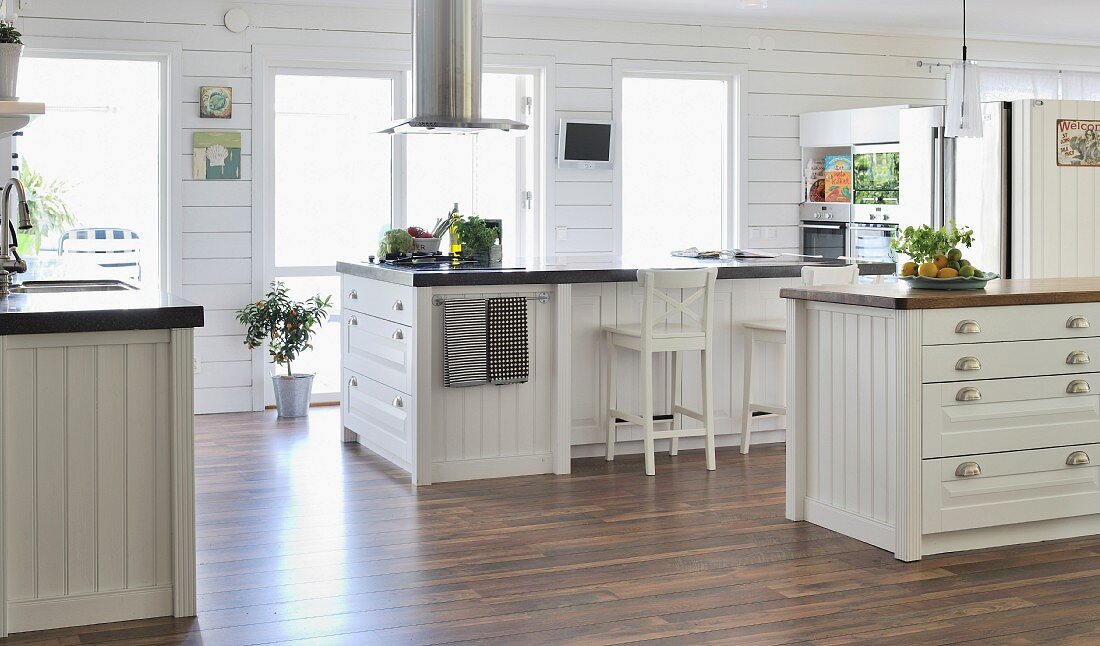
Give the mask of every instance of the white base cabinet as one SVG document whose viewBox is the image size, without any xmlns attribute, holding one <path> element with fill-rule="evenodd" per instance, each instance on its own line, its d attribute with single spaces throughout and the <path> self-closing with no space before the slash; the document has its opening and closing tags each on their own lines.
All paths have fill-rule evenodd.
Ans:
<svg viewBox="0 0 1100 646">
<path fill-rule="evenodd" d="M 578 284 L 500 285 L 473 287 L 408 287 L 342 273 L 342 362 L 344 373 L 342 396 L 344 441 L 358 442 L 411 473 L 415 484 L 547 473 L 569 473 L 571 457 L 603 454 L 607 414 L 599 408 L 606 388 L 602 326 L 635 323 L 640 319 L 642 295 L 635 282 Z M 527 310 L 530 375 L 526 383 L 466 388 L 443 388 L 442 310 L 433 300 L 549 294 L 548 302 L 528 301 Z M 782 318 L 786 313 L 778 290 L 801 282 L 798 278 L 720 280 L 717 287 L 715 348 L 721 358 L 714 363 L 718 445 L 739 444 L 743 386 L 743 321 Z M 760 344 L 754 384 L 756 395 L 768 401 L 783 401 L 783 348 Z M 628 410 L 638 401 L 637 358 L 623 353 L 619 372 L 620 400 Z M 696 354 L 685 353 L 683 398 L 689 408 L 700 391 Z M 754 419 L 754 442 L 763 443 L 783 440 L 781 417 Z M 671 367 L 662 360 L 654 364 L 657 407 L 666 406 Z M 619 453 L 641 452 L 641 429 L 626 426 L 619 428 Z M 687 438 L 680 443 L 683 450 L 701 447 L 701 438 Z"/>
<path fill-rule="evenodd" d="M 1100 314 L 1095 303 L 988 307 L 929 310 L 899 310 L 790 299 L 788 338 L 788 391 L 794 395 L 789 414 L 787 518 L 808 520 L 894 552 L 897 558 L 909 561 L 936 553 L 1100 533 L 1100 376 L 1093 361 L 1100 361 Z"/>
<path fill-rule="evenodd" d="M 192 616 L 195 611 L 195 588 L 193 480 L 193 335 L 190 329 L 0 336 L 0 407 L 3 427 L 0 436 L 0 505 L 3 521 L 0 538 L 0 638 L 8 633 L 159 616 Z"/>
</svg>

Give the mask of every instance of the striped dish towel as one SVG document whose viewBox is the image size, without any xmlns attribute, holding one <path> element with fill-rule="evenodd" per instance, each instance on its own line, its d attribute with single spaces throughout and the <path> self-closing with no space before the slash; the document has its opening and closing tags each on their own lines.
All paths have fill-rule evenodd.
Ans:
<svg viewBox="0 0 1100 646">
<path fill-rule="evenodd" d="M 444 358 L 443 373 L 444 387 L 466 387 L 483 385 L 489 383 L 488 375 L 487 340 L 487 301 L 483 299 L 446 300 L 443 304 L 443 352 Z"/>
<path fill-rule="evenodd" d="M 527 299 L 523 297 L 502 297 L 489 299 L 488 304 L 488 380 L 494 384 L 526 383 L 529 379 L 529 361 Z"/>
</svg>

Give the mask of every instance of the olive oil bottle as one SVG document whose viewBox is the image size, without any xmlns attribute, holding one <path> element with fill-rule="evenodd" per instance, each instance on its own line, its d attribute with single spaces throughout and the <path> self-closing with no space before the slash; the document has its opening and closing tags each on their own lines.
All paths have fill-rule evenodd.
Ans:
<svg viewBox="0 0 1100 646">
<path fill-rule="evenodd" d="M 459 212 L 458 203 L 455 203 L 453 208 L 448 216 L 450 223 L 449 231 L 450 243 L 450 251 L 451 255 L 456 256 L 460 255 L 462 250 L 462 246 L 458 231 L 458 224 L 462 217 Z"/>
</svg>

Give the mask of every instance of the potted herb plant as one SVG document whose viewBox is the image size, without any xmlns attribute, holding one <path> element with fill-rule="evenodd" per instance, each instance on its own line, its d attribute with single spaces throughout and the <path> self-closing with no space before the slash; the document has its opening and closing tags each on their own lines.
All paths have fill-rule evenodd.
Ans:
<svg viewBox="0 0 1100 646">
<path fill-rule="evenodd" d="M 13 22 L 0 21 L 0 100 L 14 100 L 18 98 L 16 92 L 20 59 L 23 49 L 20 32 L 16 30 Z"/>
<path fill-rule="evenodd" d="M 283 282 L 272 282 L 270 290 L 264 298 L 237 311 L 237 320 L 247 326 L 245 343 L 250 350 L 260 346 L 267 340 L 269 353 L 274 363 L 286 366 L 286 374 L 271 374 L 279 417 L 302 417 L 307 415 L 314 374 L 293 374 L 291 363 L 304 351 L 313 347 L 310 341 L 318 328 L 327 317 L 332 297 L 315 295 L 303 301 L 292 301 L 289 296 L 289 290 Z"/>
<path fill-rule="evenodd" d="M 497 230 L 488 226 L 480 217 L 473 216 L 467 219 L 460 221 L 456 224 L 458 236 L 462 244 L 463 254 L 485 263 L 490 262 L 490 251 L 499 238 Z"/>
</svg>

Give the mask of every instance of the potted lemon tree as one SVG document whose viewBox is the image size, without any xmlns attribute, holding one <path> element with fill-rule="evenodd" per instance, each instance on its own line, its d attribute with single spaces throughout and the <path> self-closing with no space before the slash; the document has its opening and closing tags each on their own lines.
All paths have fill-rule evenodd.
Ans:
<svg viewBox="0 0 1100 646">
<path fill-rule="evenodd" d="M 303 301 L 293 301 L 289 296 L 289 290 L 283 282 L 272 282 L 270 291 L 260 300 L 237 311 L 237 320 L 247 327 L 245 343 L 251 351 L 267 342 L 268 352 L 276 365 L 285 366 L 286 374 L 272 374 L 274 393 L 279 417 L 302 417 L 307 415 L 314 374 L 294 374 L 291 363 L 304 351 L 312 348 L 311 340 L 328 315 L 332 297 L 315 295 Z"/>
</svg>

